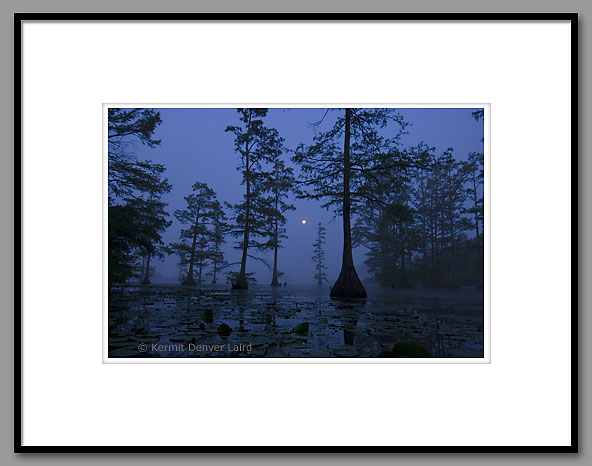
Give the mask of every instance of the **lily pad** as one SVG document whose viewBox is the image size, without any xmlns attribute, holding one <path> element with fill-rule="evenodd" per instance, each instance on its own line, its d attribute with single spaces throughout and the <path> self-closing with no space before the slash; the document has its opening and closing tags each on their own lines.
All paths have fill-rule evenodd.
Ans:
<svg viewBox="0 0 592 466">
<path fill-rule="evenodd" d="M 308 334 L 309 328 L 309 323 L 307 322 L 305 322 L 301 324 L 294 328 L 294 333 L 297 335 L 301 336 L 305 336 Z"/>
<path fill-rule="evenodd" d="M 225 337 L 225 336 L 229 336 L 232 332 L 232 329 L 226 324 L 223 323 L 219 325 L 217 331 L 219 335 Z"/>
</svg>

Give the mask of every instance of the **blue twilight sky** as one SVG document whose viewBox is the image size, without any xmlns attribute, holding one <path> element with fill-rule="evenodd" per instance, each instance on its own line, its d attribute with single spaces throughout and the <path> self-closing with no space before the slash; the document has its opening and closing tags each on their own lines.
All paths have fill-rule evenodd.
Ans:
<svg viewBox="0 0 592 466">
<path fill-rule="evenodd" d="M 166 176 L 174 188 L 163 197 L 174 224 L 163 234 L 166 243 L 178 241 L 181 225 L 173 216 L 174 211 L 185 206 L 184 196 L 191 192 L 191 187 L 195 181 L 205 182 L 216 192 L 220 201 L 239 202 L 244 192 L 240 172 L 236 170 L 239 156 L 234 151 L 234 135 L 225 131 L 226 126 L 240 123 L 236 109 L 174 108 L 158 108 L 162 121 L 154 136 L 162 140 L 161 145 L 151 149 L 140 144 L 133 145 L 133 151 L 140 160 L 150 160 L 167 166 Z M 314 241 L 317 225 L 320 221 L 327 229 L 326 259 L 328 268 L 327 273 L 330 284 L 336 279 L 340 269 L 342 249 L 342 226 L 340 218 L 320 207 L 321 202 L 306 200 L 293 200 L 296 210 L 287 212 L 287 236 L 279 253 L 278 267 L 285 275 L 280 279 L 292 285 L 313 285 L 312 245 Z M 436 155 L 450 147 L 454 148 L 454 156 L 463 161 L 469 152 L 483 152 L 484 120 L 476 121 L 470 114 L 477 109 L 455 108 L 406 108 L 398 110 L 410 124 L 401 141 L 404 147 L 424 142 L 436 148 Z M 277 128 L 287 147 L 292 150 L 300 143 L 310 143 L 316 131 L 309 125 L 322 119 L 327 109 L 319 108 L 270 109 L 265 120 L 267 126 Z M 156 262 L 153 283 L 176 281 L 178 276 L 177 257 L 172 255 L 161 262 Z M 271 272 L 264 264 L 250 260 L 247 270 L 256 273 L 258 284 L 268 284 L 271 280 Z M 359 276 L 364 280 L 369 274 L 363 262 L 365 251 L 363 247 L 353 250 Z M 228 236 L 224 251 L 228 262 L 240 261 L 240 252 L 233 248 L 235 238 Z M 328 112 L 319 130 L 327 130 L 342 112 Z M 273 256 L 269 254 L 259 254 L 271 264 Z M 284 154 L 287 161 L 291 154 Z"/>
</svg>

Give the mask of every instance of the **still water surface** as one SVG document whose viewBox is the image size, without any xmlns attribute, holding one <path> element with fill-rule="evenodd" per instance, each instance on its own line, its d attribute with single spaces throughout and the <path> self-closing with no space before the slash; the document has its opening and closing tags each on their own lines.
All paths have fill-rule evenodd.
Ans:
<svg viewBox="0 0 592 466">
<path fill-rule="evenodd" d="M 168 285 L 148 285 L 112 289 L 109 296 L 109 357 L 284 357 L 307 358 L 330 357 L 375 357 L 389 355 L 396 343 L 412 341 L 421 345 L 437 358 L 458 357 L 483 358 L 483 290 L 473 288 L 425 290 L 421 289 L 397 290 L 371 285 L 367 286 L 368 300 L 333 300 L 329 298 L 329 286 L 289 287 L 252 286 L 248 291 L 231 291 L 227 285 L 203 285 L 195 287 Z"/>
</svg>

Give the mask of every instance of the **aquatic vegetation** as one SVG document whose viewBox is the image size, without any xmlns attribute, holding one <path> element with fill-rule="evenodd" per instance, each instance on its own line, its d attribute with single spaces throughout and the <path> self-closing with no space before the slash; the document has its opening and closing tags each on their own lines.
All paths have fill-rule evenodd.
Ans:
<svg viewBox="0 0 592 466">
<path fill-rule="evenodd" d="M 219 325 L 217 331 L 220 336 L 228 336 L 232 333 L 232 329 L 227 325 L 223 323 Z"/>
<path fill-rule="evenodd" d="M 452 290 L 421 293 L 417 290 L 394 290 L 370 286 L 368 300 L 335 301 L 328 298 L 326 287 L 280 287 L 252 286 L 247 293 L 229 290 L 227 285 L 194 287 L 145 285 L 127 287 L 111 292 L 109 298 L 109 357 L 275 357 L 316 358 L 323 357 L 404 358 L 427 357 L 443 358 L 450 357 L 483 358 L 483 310 L 482 297 L 479 290 Z M 152 350 L 152 344 L 162 345 L 163 351 Z M 141 352 L 137 347 L 142 343 L 147 345 L 147 351 Z M 236 344 L 250 350 L 232 351 Z"/>
<path fill-rule="evenodd" d="M 309 324 L 308 322 L 304 322 L 296 327 L 295 329 L 294 327 L 294 333 L 301 336 L 305 336 L 308 334 L 309 328 Z"/>
</svg>

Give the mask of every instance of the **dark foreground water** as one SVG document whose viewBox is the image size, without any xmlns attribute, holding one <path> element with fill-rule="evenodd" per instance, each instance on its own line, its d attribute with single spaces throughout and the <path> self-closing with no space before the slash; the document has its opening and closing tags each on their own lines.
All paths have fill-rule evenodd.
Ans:
<svg viewBox="0 0 592 466">
<path fill-rule="evenodd" d="M 368 300 L 337 301 L 329 299 L 329 287 L 285 287 L 253 286 L 247 291 L 230 291 L 228 285 L 194 287 L 149 285 L 114 288 L 109 295 L 109 357 L 290 357 L 303 358 L 336 357 L 410 357 L 417 355 L 443 358 L 454 357 L 483 358 L 483 291 L 473 288 L 449 290 L 394 290 L 371 285 L 367 287 Z"/>
</svg>

